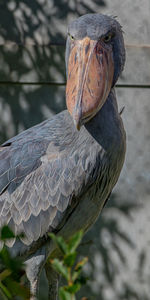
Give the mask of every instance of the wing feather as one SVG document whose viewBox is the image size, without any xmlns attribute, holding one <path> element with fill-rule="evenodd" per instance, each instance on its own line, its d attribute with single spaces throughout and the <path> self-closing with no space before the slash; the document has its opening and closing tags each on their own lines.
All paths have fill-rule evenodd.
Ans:
<svg viewBox="0 0 150 300">
<path fill-rule="evenodd" d="M 43 123 L 31 129 L 26 131 L 9 141 L 0 148 L 0 226 L 7 224 L 11 226 L 12 230 L 18 234 L 23 231 L 26 237 L 22 239 L 24 244 L 29 245 L 44 235 L 49 231 L 57 229 L 66 213 L 67 209 L 71 206 L 71 202 L 74 197 L 80 195 L 87 182 L 92 180 L 91 175 L 92 165 L 90 161 L 95 156 L 96 150 L 90 149 L 84 150 L 85 144 L 82 140 L 77 146 L 76 144 L 78 132 L 73 130 L 72 124 L 70 124 L 67 138 L 62 128 L 62 116 L 60 113 L 60 125 L 58 129 L 57 121 L 57 133 L 53 128 L 53 122 L 49 121 Z M 79 146 L 81 151 L 79 157 L 78 150 Z M 12 246 L 15 240 L 9 244 Z"/>
</svg>

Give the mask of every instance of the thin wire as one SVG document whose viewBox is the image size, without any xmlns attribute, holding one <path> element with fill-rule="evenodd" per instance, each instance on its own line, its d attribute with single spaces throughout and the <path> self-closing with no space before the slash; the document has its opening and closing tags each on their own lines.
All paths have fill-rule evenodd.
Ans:
<svg viewBox="0 0 150 300">
<path fill-rule="evenodd" d="M 3 85 L 13 85 L 15 86 L 19 85 L 17 86 L 29 85 L 33 85 L 46 86 L 44 85 L 50 86 L 48 85 L 57 86 L 65 86 L 66 84 L 66 82 L 54 82 L 50 81 L 44 82 L 28 82 L 24 81 L 20 82 L 8 81 L 1 81 L 0 83 L 1 87 Z M 116 87 L 119 88 L 141 88 L 148 89 L 150 88 L 150 84 L 116 84 Z"/>
<path fill-rule="evenodd" d="M 142 84 L 117 84 L 116 87 L 119 88 L 136 88 L 149 89 L 150 87 L 150 85 Z"/>
<path fill-rule="evenodd" d="M 63 41 L 53 42 L 53 41 L 46 44 L 42 44 L 36 43 L 35 41 L 28 43 L 30 42 L 25 43 L 27 42 L 22 43 L 24 42 L 5 41 L 5 42 L 0 44 L 0 46 L 21 46 L 26 47 L 30 46 L 28 47 L 36 46 L 40 47 L 59 46 L 65 46 L 66 44 L 65 40 Z M 125 46 L 125 47 L 130 48 L 150 48 L 150 44 L 130 44 L 126 43 Z"/>
<path fill-rule="evenodd" d="M 35 43 L 18 43 L 9 41 L 8 43 L 6 40 L 5 44 L 1 44 L 0 46 L 21 46 L 25 47 L 30 46 L 37 46 L 41 47 L 52 46 L 65 46 L 65 41 L 59 42 L 51 42 L 47 44 L 40 44 L 33 42 Z M 51 81 L 45 82 L 23 82 L 5 81 L 6 82 L 2 81 L 0 83 L 1 86 L 4 85 L 43 85 L 63 86 L 66 85 L 66 82 L 49 82 Z M 150 88 L 150 84 L 117 84 L 116 87 L 119 88 L 139 88 L 148 89 Z M 126 47 L 133 48 L 150 48 L 150 45 L 148 44 L 125 44 Z"/>
</svg>

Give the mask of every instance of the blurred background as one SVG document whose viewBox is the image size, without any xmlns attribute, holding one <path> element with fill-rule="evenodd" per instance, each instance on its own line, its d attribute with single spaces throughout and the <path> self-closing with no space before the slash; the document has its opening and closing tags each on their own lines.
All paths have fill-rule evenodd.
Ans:
<svg viewBox="0 0 150 300">
<path fill-rule="evenodd" d="M 126 47 L 126 64 L 125 69 L 116 87 L 119 108 L 126 106 L 122 116 L 127 134 L 127 151 L 125 164 L 119 180 L 112 194 L 110 201 L 93 227 L 84 238 L 83 244 L 80 248 L 80 254 L 89 255 L 89 261 L 85 268 L 85 272 L 90 279 L 87 285 L 78 295 L 78 299 L 85 296 L 90 300 L 150 300 L 150 175 L 150 0 L 82 0 L 0 0 L 0 143 L 19 132 L 40 122 L 65 108 L 65 67 L 64 58 L 66 33 L 67 25 L 70 21 L 83 14 L 97 12 L 115 16 L 123 27 Z M 46 284 L 44 275 L 41 277 L 40 300 L 46 300 Z"/>
</svg>

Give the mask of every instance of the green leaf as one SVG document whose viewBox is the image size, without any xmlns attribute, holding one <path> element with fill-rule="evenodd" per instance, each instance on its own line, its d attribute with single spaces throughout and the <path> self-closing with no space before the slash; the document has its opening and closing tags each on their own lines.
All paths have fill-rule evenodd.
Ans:
<svg viewBox="0 0 150 300">
<path fill-rule="evenodd" d="M 75 252 L 68 254 L 64 257 L 64 264 L 68 267 L 72 267 L 75 262 L 76 257 L 77 253 Z"/>
<path fill-rule="evenodd" d="M 77 272 L 81 270 L 83 266 L 87 263 L 88 259 L 88 257 L 84 257 L 80 262 L 78 262 L 75 268 L 75 269 Z"/>
<path fill-rule="evenodd" d="M 10 254 L 7 248 L 6 247 L 5 245 L 2 250 L 0 252 L 0 263 L 6 265 L 4 266 L 10 268 L 10 264 L 11 258 Z"/>
<path fill-rule="evenodd" d="M 0 236 L 1 240 L 11 239 L 9 238 L 15 238 L 15 235 L 14 234 L 8 226 L 6 225 L 7 226 L 3 226 L 3 228 L 1 230 L 1 238 Z"/>
<path fill-rule="evenodd" d="M 69 273 L 67 267 L 63 265 L 63 263 L 56 258 L 52 260 L 51 259 L 51 263 L 54 269 L 59 273 L 68 281 L 69 279 Z"/>
<path fill-rule="evenodd" d="M 10 293 L 14 296 L 20 296 L 24 299 L 27 300 L 25 299 L 29 299 L 30 295 L 29 289 L 26 287 L 25 287 L 11 278 L 11 277 L 7 278 L 5 281 L 5 286 L 6 284 L 9 288 Z"/>
<path fill-rule="evenodd" d="M 65 241 L 62 237 L 58 236 L 58 238 L 55 234 L 51 233 L 49 235 L 54 241 L 58 246 L 62 252 L 62 253 L 67 254 L 68 252 L 68 247 Z"/>
<path fill-rule="evenodd" d="M 11 271 L 7 269 L 6 269 L 0 273 L 0 281 L 2 281 L 11 274 Z"/>
<path fill-rule="evenodd" d="M 2 284 L 2 282 L 0 282 L 0 288 L 4 294 L 5 295 L 6 295 L 8 299 L 11 299 L 12 297 L 9 291 L 5 286 L 5 285 Z"/>
<path fill-rule="evenodd" d="M 68 250 L 70 253 L 75 252 L 76 249 L 80 243 L 82 239 L 83 235 L 83 231 L 82 230 L 78 232 L 73 235 L 68 244 Z"/>
<path fill-rule="evenodd" d="M 5 267 L 6 268 L 7 268 L 13 272 L 17 273 L 19 272 L 21 272 L 19 271 L 23 269 L 23 263 L 19 257 L 14 258 L 12 257 L 11 256 L 7 248 L 6 247 L 5 245 L 2 250 L 0 252 L 0 264 L 4 265 Z"/>
<path fill-rule="evenodd" d="M 74 271 L 72 277 L 72 281 L 75 283 L 79 283 L 81 285 L 87 284 L 86 283 L 89 279 L 90 278 L 80 275 L 80 271 L 76 272 L 77 271 Z"/>
<path fill-rule="evenodd" d="M 86 284 L 89 279 L 89 278 L 81 275 L 76 279 L 75 284 L 79 284 L 82 285 Z"/>
<path fill-rule="evenodd" d="M 74 283 L 75 282 L 80 274 L 80 272 L 74 271 L 72 275 L 72 279 Z"/>
<path fill-rule="evenodd" d="M 3 300 L 8 300 L 8 296 L 7 298 L 6 296 L 2 290 L 1 289 L 0 287 L 0 299 Z"/>
<path fill-rule="evenodd" d="M 80 283 L 83 284 L 79 281 L 81 277 L 80 273 L 84 264 L 88 261 L 88 258 L 86 257 L 84 258 L 79 262 L 77 264 L 75 267 L 75 271 L 73 272 L 72 277 L 73 282 L 75 282 L 75 281 Z"/>
<path fill-rule="evenodd" d="M 81 287 L 80 283 L 76 283 L 74 284 L 73 284 L 69 286 L 65 287 L 65 290 L 70 293 L 73 294 L 77 293 L 80 289 Z"/>
<path fill-rule="evenodd" d="M 74 299 L 76 298 L 72 299 L 72 295 L 66 291 L 65 291 L 63 287 L 62 286 L 59 290 L 59 296 L 61 300 L 76 300 Z"/>
</svg>

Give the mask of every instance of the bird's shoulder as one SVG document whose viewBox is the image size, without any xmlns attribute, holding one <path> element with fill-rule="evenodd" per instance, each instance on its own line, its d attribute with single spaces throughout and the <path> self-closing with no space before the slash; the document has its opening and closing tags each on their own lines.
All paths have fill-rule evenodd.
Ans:
<svg viewBox="0 0 150 300">
<path fill-rule="evenodd" d="M 12 181 L 16 180 L 21 182 L 28 174 L 38 168 L 42 162 L 40 160 L 42 156 L 46 153 L 48 146 L 50 150 L 51 148 L 51 152 L 55 152 L 55 143 L 60 139 L 61 135 L 62 126 L 65 116 L 69 119 L 67 113 L 58 114 L 58 115 L 37 125 L 26 130 L 15 136 L 4 143 L 0 147 L 0 195 L 4 192 L 11 183 Z"/>
<path fill-rule="evenodd" d="M 82 192 L 93 183 L 97 175 L 99 162 L 97 154 L 97 146 L 93 147 L 93 142 L 83 127 L 81 134 L 76 130 L 68 113 L 64 112 L 49 120 L 44 122 L 24 132 L 4 143 L 0 149 L 0 216 L 1 224 L 8 223 L 15 232 L 24 231 L 26 236 L 25 244 L 31 244 L 46 233 L 50 229 L 57 229 L 69 206 L 73 209 L 73 199 L 78 199 Z"/>
</svg>

